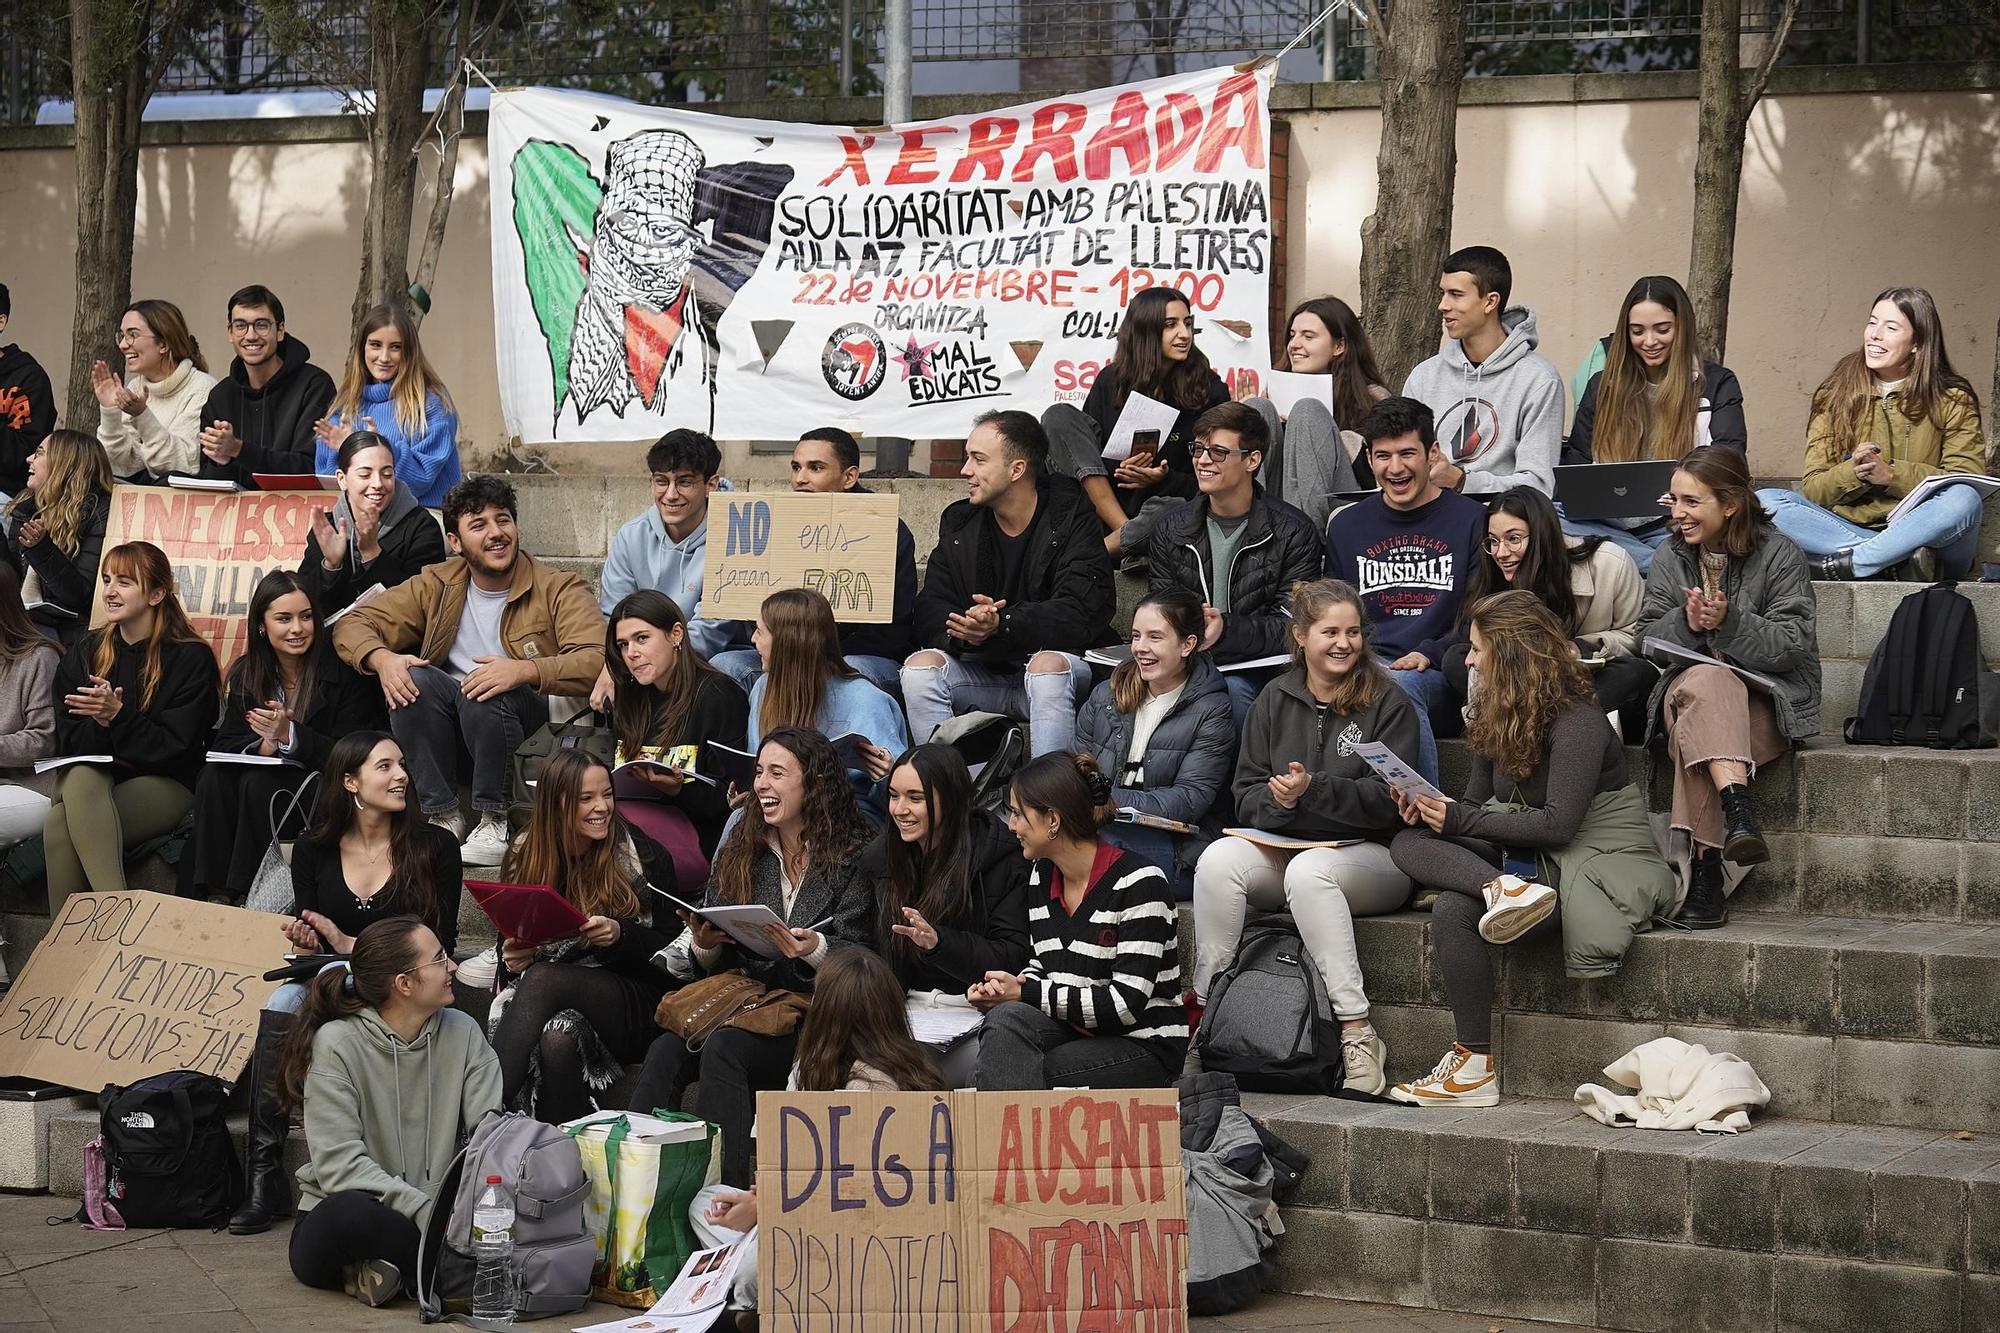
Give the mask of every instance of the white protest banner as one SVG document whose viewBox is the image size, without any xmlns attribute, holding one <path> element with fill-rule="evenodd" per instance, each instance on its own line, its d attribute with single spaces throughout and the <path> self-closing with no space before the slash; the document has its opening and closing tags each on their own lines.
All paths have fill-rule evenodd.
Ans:
<svg viewBox="0 0 2000 1333">
<path fill-rule="evenodd" d="M 778 589 L 803 587 L 825 595 L 838 621 L 853 623 L 889 623 L 893 620 L 899 502 L 896 494 L 718 492 L 710 497 L 707 560 L 701 603 L 704 618 L 754 620 L 765 597 Z"/>
<path fill-rule="evenodd" d="M 262 973 L 282 965 L 286 944 L 277 915 L 142 891 L 73 894 L 57 910 L 52 926 L 0 1004 L 0 1076 L 27 1076 L 89 1092 L 170 1070 L 190 1069 L 233 1082 L 248 1061 L 256 1036 L 261 1008 L 279 983 L 262 981 Z"/>
<path fill-rule="evenodd" d="M 860 433 L 962 438 L 981 410 L 1080 401 L 1111 351 L 1124 308 L 1139 291 L 1170 286 L 1188 295 L 1204 352 L 1219 372 L 1268 365 L 1268 289 L 1274 248 L 1267 101 L 1274 65 L 1215 68 L 936 121 L 862 129 L 741 119 L 552 89 L 504 89 L 492 97 L 488 136 L 498 372 L 507 429 L 527 441 L 649 439 L 678 426 L 729 438 L 793 439 L 805 425 L 838 424 Z"/>
</svg>

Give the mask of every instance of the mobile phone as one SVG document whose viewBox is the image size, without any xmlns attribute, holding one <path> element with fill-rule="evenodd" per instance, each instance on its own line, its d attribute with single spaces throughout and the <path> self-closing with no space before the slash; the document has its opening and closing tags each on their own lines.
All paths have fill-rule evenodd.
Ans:
<svg viewBox="0 0 2000 1333">
<path fill-rule="evenodd" d="M 1161 434 L 1157 429 L 1134 431 L 1129 458 L 1135 461 L 1151 458 L 1159 449 Z"/>
</svg>

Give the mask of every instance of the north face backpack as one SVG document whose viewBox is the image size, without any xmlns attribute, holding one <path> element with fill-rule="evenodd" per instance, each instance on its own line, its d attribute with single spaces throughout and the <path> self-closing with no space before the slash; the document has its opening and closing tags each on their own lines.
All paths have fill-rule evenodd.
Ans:
<svg viewBox="0 0 2000 1333">
<path fill-rule="evenodd" d="M 560 1128 L 519 1113 L 493 1112 L 477 1126 L 444 1175 L 421 1241 L 418 1266 L 419 1317 L 426 1324 L 455 1318 L 481 1327 L 469 1314 L 477 1264 L 473 1239 L 473 1212 L 490 1176 L 497 1176 L 514 1205 L 513 1255 L 516 1277 L 516 1318 L 531 1319 L 579 1311 L 589 1302 L 598 1246 L 584 1215 L 591 1188 L 576 1142 Z"/>
<path fill-rule="evenodd" d="M 105 1199 L 129 1228 L 221 1228 L 244 1196 L 243 1172 L 224 1115 L 229 1088 L 214 1076 L 178 1069 L 145 1078 L 129 1086 L 108 1085 L 100 1095 L 100 1127 Z"/>
<path fill-rule="evenodd" d="M 1245 1091 L 1337 1094 L 1345 1076 L 1339 1027 L 1321 977 L 1288 913 L 1257 916 L 1245 926 L 1234 962 L 1211 982 L 1207 1005 L 1193 1040 L 1203 1070 L 1230 1074 Z"/>
<path fill-rule="evenodd" d="M 1865 670 L 1858 716 L 1847 718 L 1842 734 L 1850 744 L 1917 745 L 1941 749 L 1990 748 L 2000 742 L 2000 677 L 1984 668 L 1975 608 L 1949 581 L 1908 594 L 1897 607 Z"/>
</svg>

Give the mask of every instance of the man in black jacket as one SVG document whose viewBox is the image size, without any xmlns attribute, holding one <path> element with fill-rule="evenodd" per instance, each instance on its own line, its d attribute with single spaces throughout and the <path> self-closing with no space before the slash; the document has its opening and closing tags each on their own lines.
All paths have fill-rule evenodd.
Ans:
<svg viewBox="0 0 2000 1333">
<path fill-rule="evenodd" d="M 913 738 L 924 742 L 936 726 L 960 711 L 985 710 L 1027 719 L 1033 753 L 1067 750 L 1073 741 L 1076 709 L 1091 680 L 1082 652 L 1112 639 L 1110 623 L 1115 601 L 1112 566 L 1103 544 L 1103 528 L 1077 482 L 1045 474 L 1048 440 L 1039 422 L 1027 412 L 1008 410 L 980 415 L 967 440 L 961 475 L 968 480 L 969 498 L 946 508 L 916 607 L 915 631 L 922 649 L 909 657 L 900 675 Z"/>
<path fill-rule="evenodd" d="M 1151 593 L 1178 587 L 1201 597 L 1205 605 L 1202 647 L 1222 669 L 1239 731 L 1260 688 L 1276 673 L 1276 665 L 1234 670 L 1234 665 L 1291 653 L 1287 606 L 1292 585 L 1321 577 L 1324 546 L 1310 518 L 1295 507 L 1267 496 L 1255 480 L 1269 446 L 1269 428 L 1263 416 L 1243 403 L 1231 402 L 1209 408 L 1195 423 L 1190 454 L 1199 496 L 1163 514 L 1150 540 Z"/>
<path fill-rule="evenodd" d="M 17 496 L 26 486 L 28 458 L 54 428 L 57 417 L 49 375 L 33 356 L 14 344 L 0 345 L 0 490 Z M 0 335 L 4 335 L 11 313 L 11 299 L 8 287 L 0 284 Z"/>
<path fill-rule="evenodd" d="M 247 489 L 255 487 L 251 474 L 306 474 L 315 471 L 315 423 L 325 416 L 335 395 L 335 384 L 326 371 L 310 363 L 308 346 L 286 334 L 283 303 L 268 288 L 254 284 L 236 291 L 228 300 L 229 338 L 236 353 L 228 376 L 216 382 L 201 413 L 202 477 L 228 479 Z"/>
</svg>

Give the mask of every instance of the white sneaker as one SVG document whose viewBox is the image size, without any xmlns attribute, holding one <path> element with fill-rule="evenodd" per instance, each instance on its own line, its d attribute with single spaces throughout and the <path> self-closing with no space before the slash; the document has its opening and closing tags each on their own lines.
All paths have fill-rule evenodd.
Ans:
<svg viewBox="0 0 2000 1333">
<path fill-rule="evenodd" d="M 503 860 L 508 847 L 508 826 L 504 815 L 482 812 L 477 828 L 465 839 L 461 851 L 462 862 L 467 865 L 481 867 L 498 866 Z"/>
<path fill-rule="evenodd" d="M 1386 1043 L 1371 1027 L 1342 1031 L 1341 1040 L 1344 1065 L 1343 1088 L 1378 1096 L 1383 1094 L 1388 1085 L 1385 1071 L 1387 1055 Z"/>
<path fill-rule="evenodd" d="M 475 992 L 490 991 L 498 976 L 499 964 L 496 947 L 489 946 L 457 964 L 455 975 L 460 982 Z"/>
<path fill-rule="evenodd" d="M 1508 873 L 1503 873 L 1482 887 L 1482 894 L 1487 908 L 1478 925 L 1479 935 L 1490 943 L 1502 945 L 1513 942 L 1547 918 L 1558 905 L 1558 892 L 1549 886 Z"/>
<path fill-rule="evenodd" d="M 464 842 L 468 831 L 468 825 L 464 816 L 456 806 L 449 810 L 428 816 L 426 821 L 447 831 L 455 842 Z"/>
<path fill-rule="evenodd" d="M 1418 1106 L 1494 1107 L 1499 1101 L 1496 1070 L 1489 1054 L 1472 1052 L 1455 1043 L 1430 1074 L 1413 1082 L 1397 1085 L 1388 1092 L 1390 1100 Z"/>
</svg>

